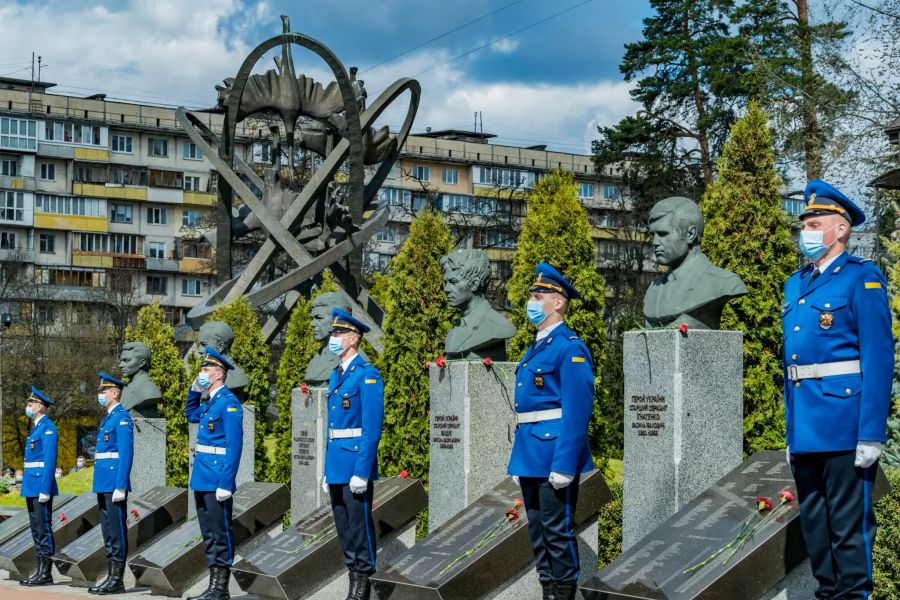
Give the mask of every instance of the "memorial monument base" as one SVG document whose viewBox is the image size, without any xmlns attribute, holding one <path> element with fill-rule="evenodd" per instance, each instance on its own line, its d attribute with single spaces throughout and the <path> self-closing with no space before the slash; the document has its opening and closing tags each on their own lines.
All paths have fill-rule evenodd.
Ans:
<svg viewBox="0 0 900 600">
<path fill-rule="evenodd" d="M 623 510 L 623 550 L 627 550 L 742 462 L 743 377 L 742 333 L 736 331 L 692 330 L 683 333 L 676 329 L 628 332 L 624 334 L 623 360 L 625 380 Z"/>
<path fill-rule="evenodd" d="M 790 571 L 779 583 L 774 586 L 763 595 L 759 600 L 805 600 L 810 598 L 814 598 L 818 583 L 814 577 L 809 559 L 806 559 L 801 563 Z"/>
<path fill-rule="evenodd" d="M 452 360 L 442 369 L 432 364 L 429 375 L 430 403 L 429 529 L 434 530 L 451 517 L 488 492 L 507 477 L 507 467 L 515 431 L 514 404 L 515 372 L 516 362 L 496 362 L 487 367 L 482 361 Z"/>
<path fill-rule="evenodd" d="M 291 410 L 292 414 L 291 479 L 291 522 L 295 524 L 302 517 L 329 502 L 327 495 L 322 489 L 321 481 L 324 471 L 324 460 L 327 438 L 327 387 L 309 387 L 306 394 L 299 388 L 292 390 Z"/>
<path fill-rule="evenodd" d="M 132 495 L 138 496 L 156 487 L 166 485 L 166 460 L 140 460 L 144 457 L 165 457 L 167 452 L 166 425 L 166 420 L 162 418 L 150 418 L 136 417 L 134 421 L 134 455 L 137 459 L 131 473 Z"/>
</svg>

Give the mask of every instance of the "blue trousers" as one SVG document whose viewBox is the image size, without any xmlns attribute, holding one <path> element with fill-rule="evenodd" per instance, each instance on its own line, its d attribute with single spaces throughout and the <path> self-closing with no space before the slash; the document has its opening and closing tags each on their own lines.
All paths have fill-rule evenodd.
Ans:
<svg viewBox="0 0 900 600">
<path fill-rule="evenodd" d="M 580 574 L 580 563 L 575 533 L 574 510 L 577 502 L 580 480 L 577 474 L 570 486 L 557 490 L 553 488 L 546 477 L 519 477 L 524 503 L 528 518 L 528 528 L 530 540 L 535 557 L 536 569 L 541 582 L 552 581 L 570 583 L 576 583 Z"/>
<path fill-rule="evenodd" d="M 30 527 L 35 547 L 37 557 L 49 558 L 53 556 L 55 549 L 52 526 L 52 508 L 53 500 L 52 496 L 46 503 L 39 503 L 37 497 L 26 497 L 26 503 L 29 516 Z"/>
<path fill-rule="evenodd" d="M 345 556 L 345 562 L 349 569 L 372 575 L 376 570 L 376 556 L 374 526 L 371 510 L 374 484 L 370 479 L 366 492 L 361 494 L 351 493 L 349 484 L 329 484 L 329 490 L 333 515 L 338 537 Z"/>
<path fill-rule="evenodd" d="M 233 497 L 222 503 L 216 500 L 215 491 L 194 491 L 196 509 L 198 521 L 206 548 L 207 563 L 209 567 L 231 567 L 234 558 L 233 513 Z"/>
<path fill-rule="evenodd" d="M 873 502 L 873 492 L 877 463 L 866 469 L 854 467 L 855 451 L 822 453 L 791 453 L 791 466 L 797 488 L 802 529 L 813 572 L 819 584 L 815 598 L 833 600 L 868 599 L 872 591 L 872 548 L 875 540 L 876 526 Z"/>
<path fill-rule="evenodd" d="M 126 562 L 128 550 L 126 510 L 127 510 L 127 493 L 126 499 L 119 502 L 112 502 L 112 492 L 97 493 L 101 529 L 106 550 L 107 559 L 111 561 Z"/>
</svg>

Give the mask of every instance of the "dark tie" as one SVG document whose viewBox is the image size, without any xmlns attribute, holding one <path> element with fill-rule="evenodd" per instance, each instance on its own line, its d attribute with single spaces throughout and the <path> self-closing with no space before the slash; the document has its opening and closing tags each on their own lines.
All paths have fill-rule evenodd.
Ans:
<svg viewBox="0 0 900 600">
<path fill-rule="evenodd" d="M 344 373 L 344 369 L 342 365 L 339 365 L 339 377 L 343 376 Z"/>
<path fill-rule="evenodd" d="M 819 268 L 815 268 L 811 276 L 809 281 L 809 285 L 811 285 L 820 274 Z"/>
</svg>

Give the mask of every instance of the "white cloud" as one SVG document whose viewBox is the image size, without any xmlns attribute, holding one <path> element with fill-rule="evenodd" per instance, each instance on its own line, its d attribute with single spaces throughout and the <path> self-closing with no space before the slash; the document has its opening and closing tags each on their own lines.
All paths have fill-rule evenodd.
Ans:
<svg viewBox="0 0 900 600">
<path fill-rule="evenodd" d="M 491 50 L 500 54 L 510 54 L 518 48 L 520 43 L 516 38 L 504 38 L 490 45 Z"/>
</svg>

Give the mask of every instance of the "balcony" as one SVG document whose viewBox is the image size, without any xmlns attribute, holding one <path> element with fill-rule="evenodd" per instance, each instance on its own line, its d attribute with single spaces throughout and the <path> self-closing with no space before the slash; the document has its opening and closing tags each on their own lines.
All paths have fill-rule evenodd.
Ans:
<svg viewBox="0 0 900 600">
<path fill-rule="evenodd" d="M 16 176 L 8 176 L 0 175 L 0 188 L 28 191 L 35 191 L 35 181 L 34 177 Z"/>
<path fill-rule="evenodd" d="M 74 195 L 93 197 L 139 201 L 147 201 L 148 189 L 144 186 L 129 186 L 113 184 L 73 182 L 72 186 Z"/>
<path fill-rule="evenodd" d="M 179 261 L 174 259 L 165 259 L 148 257 L 146 260 L 146 269 L 153 271 L 166 271 L 177 272 L 181 271 Z"/>
<path fill-rule="evenodd" d="M 120 253 L 90 252 L 72 249 L 72 265 L 81 267 L 144 270 L 146 260 L 143 255 L 137 255 Z"/>
<path fill-rule="evenodd" d="M 109 150 L 106 149 L 74 147 L 73 159 L 97 162 L 109 162 Z"/>
<path fill-rule="evenodd" d="M 38 229 L 50 229 L 70 231 L 70 230 L 94 232 L 108 232 L 108 222 L 106 217 L 80 216 L 60 214 L 40 213 L 34 213 L 34 227 Z"/>
<path fill-rule="evenodd" d="M 214 260 L 207 258 L 195 258 L 185 257 L 181 260 L 180 267 L 181 273 L 202 274 L 213 274 L 215 271 Z"/>
<path fill-rule="evenodd" d="M 216 205 L 217 201 L 217 193 L 209 193 L 193 191 L 185 191 L 183 195 L 183 200 L 184 204 L 212 207 Z"/>
</svg>

